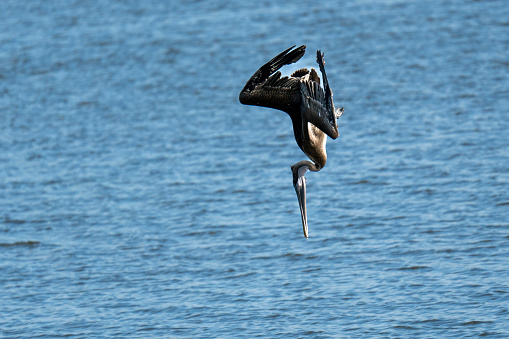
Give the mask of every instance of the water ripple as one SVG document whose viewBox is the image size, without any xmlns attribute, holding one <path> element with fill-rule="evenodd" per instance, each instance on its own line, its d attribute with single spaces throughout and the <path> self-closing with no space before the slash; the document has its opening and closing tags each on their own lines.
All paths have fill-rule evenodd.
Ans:
<svg viewBox="0 0 509 339">
<path fill-rule="evenodd" d="M 23 6 L 11 1 L 0 2 L 0 89 L 1 131 L 0 220 L 0 336 L 12 338 L 41 337 L 300 337 L 307 335 L 318 338 L 345 337 L 507 337 L 509 196 L 507 140 L 508 118 L 507 46 L 508 7 L 503 0 L 407 2 L 401 1 L 314 2 L 303 10 L 302 3 L 221 1 L 65 2 L 32 1 Z M 307 173 L 310 239 L 304 239 L 289 166 L 305 157 L 294 142 L 290 119 L 282 112 L 238 104 L 238 93 L 250 75 L 273 55 L 292 44 L 308 44 L 308 52 L 294 67 L 316 67 L 313 50 L 323 49 L 336 105 L 346 107 L 339 122 L 340 138 L 328 142 L 327 166 L 318 173 Z"/>
</svg>

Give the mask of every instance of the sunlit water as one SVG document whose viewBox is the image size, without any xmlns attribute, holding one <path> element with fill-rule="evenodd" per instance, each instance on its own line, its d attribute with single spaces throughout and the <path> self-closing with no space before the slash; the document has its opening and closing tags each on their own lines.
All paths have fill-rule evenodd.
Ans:
<svg viewBox="0 0 509 339">
<path fill-rule="evenodd" d="M 347 337 L 450 338 L 483 336 L 500 338 L 509 337 L 509 59 L 509 7 L 505 1 L 354 1 L 339 5 L 336 1 L 303 3 L 215 1 L 54 1 L 0 1 L 0 336 L 8 338 L 217 337 Z M 315 49 L 323 50 L 336 105 L 346 109 L 339 122 L 341 137 L 328 143 L 328 164 L 321 172 L 307 174 L 310 239 L 303 238 L 297 199 L 292 184 L 290 165 L 305 158 L 294 141 L 290 120 L 283 112 L 239 105 L 238 92 L 256 69 L 279 52 L 294 44 L 307 44 L 309 52 L 286 72 L 301 67 L 315 67 Z"/>
</svg>

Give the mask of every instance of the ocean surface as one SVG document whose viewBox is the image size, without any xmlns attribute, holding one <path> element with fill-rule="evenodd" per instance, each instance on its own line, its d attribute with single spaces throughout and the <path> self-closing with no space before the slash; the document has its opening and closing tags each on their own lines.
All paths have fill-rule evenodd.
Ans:
<svg viewBox="0 0 509 339">
<path fill-rule="evenodd" d="M 355 1 L 89 1 L 0 1 L 0 338 L 11 338 L 509 338 L 509 7 L 505 0 Z M 307 44 L 307 54 L 296 64 L 283 68 L 284 75 L 302 67 L 315 67 L 316 49 L 322 49 L 336 106 L 346 108 L 339 122 L 340 138 L 328 141 L 328 164 L 318 173 L 307 173 L 309 240 L 304 238 L 290 166 L 306 158 L 295 143 L 290 118 L 280 111 L 239 104 L 238 93 L 257 68 L 289 46 Z"/>
</svg>

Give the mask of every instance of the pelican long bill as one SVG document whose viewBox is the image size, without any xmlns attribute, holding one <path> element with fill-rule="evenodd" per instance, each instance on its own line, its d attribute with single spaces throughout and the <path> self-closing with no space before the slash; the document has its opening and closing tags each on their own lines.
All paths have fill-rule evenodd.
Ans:
<svg viewBox="0 0 509 339">
<path fill-rule="evenodd" d="M 300 176 L 297 181 L 297 182 L 294 187 L 297 194 L 301 215 L 303 228 L 303 232 L 305 237 L 308 238 L 308 226 L 307 221 L 306 198 L 306 179 L 304 176 Z"/>
</svg>

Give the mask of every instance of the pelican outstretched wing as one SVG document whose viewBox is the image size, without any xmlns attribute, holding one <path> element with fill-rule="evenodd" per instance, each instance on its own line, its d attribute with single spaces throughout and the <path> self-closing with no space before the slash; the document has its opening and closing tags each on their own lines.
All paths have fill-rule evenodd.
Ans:
<svg viewBox="0 0 509 339">
<path fill-rule="evenodd" d="M 333 139 L 336 139 L 339 135 L 337 124 L 337 117 L 342 113 L 342 109 L 338 111 L 338 113 L 335 112 L 332 98 L 332 92 L 329 86 L 325 71 L 324 65 L 323 54 L 319 51 L 317 51 L 317 59 L 323 79 L 324 89 L 321 88 L 319 82 L 308 80 L 300 80 L 300 88 L 302 97 L 301 106 L 301 113 L 306 119 Z"/>
<path fill-rule="evenodd" d="M 300 86 L 298 78 L 290 77 L 281 77 L 281 73 L 278 70 L 285 65 L 291 64 L 297 61 L 304 55 L 306 46 L 302 45 L 294 50 L 294 46 L 282 52 L 257 70 L 247 82 L 240 94 L 239 99 L 242 104 L 262 106 L 282 110 L 287 112 L 300 103 Z"/>
</svg>

